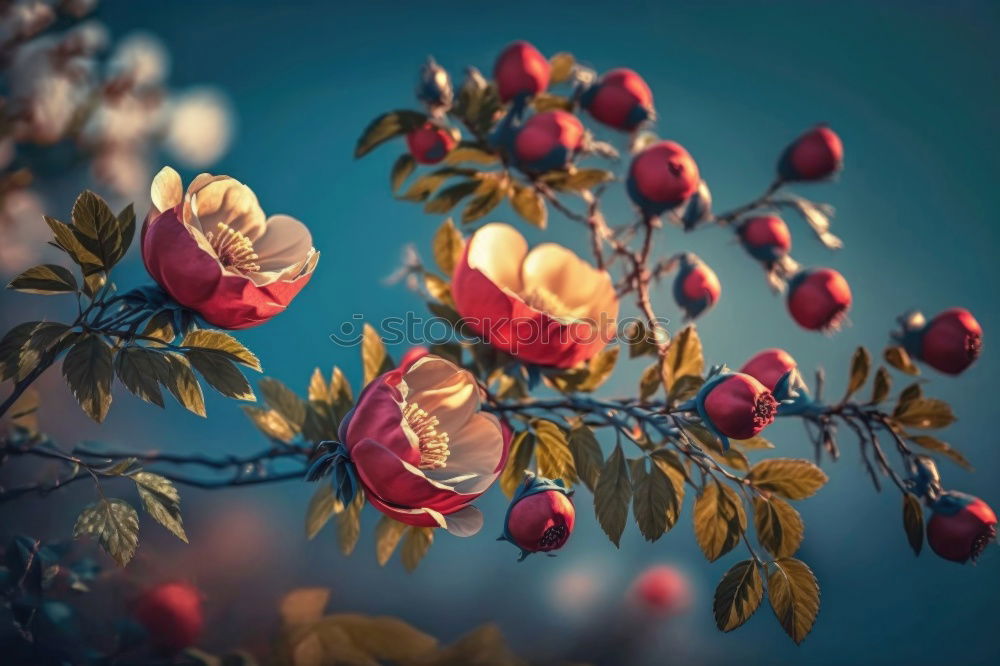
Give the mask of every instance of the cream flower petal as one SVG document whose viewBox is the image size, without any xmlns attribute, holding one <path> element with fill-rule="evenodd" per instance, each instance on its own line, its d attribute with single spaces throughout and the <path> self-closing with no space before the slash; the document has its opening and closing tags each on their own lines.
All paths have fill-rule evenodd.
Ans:
<svg viewBox="0 0 1000 666">
<path fill-rule="evenodd" d="M 503 223 L 490 223 L 478 229 L 469 241 L 468 262 L 470 268 L 479 270 L 491 281 L 498 286 L 507 288 L 515 292 L 520 292 L 522 288 L 520 266 L 528 252 L 527 242 L 521 234 L 511 226 Z"/>
<path fill-rule="evenodd" d="M 475 506 L 467 506 L 458 511 L 444 516 L 447 531 L 455 536 L 462 537 L 468 537 L 477 534 L 482 528 L 484 521 L 483 515 Z"/>
<path fill-rule="evenodd" d="M 461 429 L 449 433 L 450 454 L 445 468 L 434 470 L 425 470 L 426 476 L 433 480 L 453 486 L 458 493 L 477 493 L 485 491 L 492 482 L 503 451 L 503 433 L 500 423 L 494 415 L 478 411 Z"/>
<path fill-rule="evenodd" d="M 311 234 L 306 226 L 298 220 L 286 215 L 274 215 L 267 219 L 264 233 L 254 243 L 254 248 L 259 257 L 259 262 L 262 272 L 282 270 L 292 266 L 301 266 L 308 257 L 308 253 L 313 247 Z"/>
<path fill-rule="evenodd" d="M 179 173 L 169 166 L 165 166 L 157 173 L 152 182 L 150 194 L 154 209 L 155 208 L 159 214 L 180 204 L 184 197 L 183 185 Z"/>
<path fill-rule="evenodd" d="M 565 311 L 552 314 L 600 322 L 602 314 L 615 318 L 618 311 L 617 297 L 609 274 L 594 267 L 563 246 L 552 243 L 545 243 L 537 246 L 528 254 L 522 266 L 523 289 L 530 302 L 532 292 L 546 292 L 564 307 Z"/>
<path fill-rule="evenodd" d="M 462 428 L 480 408 L 481 396 L 477 383 L 470 373 L 439 357 L 425 356 L 410 367 L 403 378 L 408 390 L 406 398 L 407 402 L 415 402 L 423 409 L 439 419 L 438 429 L 449 434 Z"/>
<path fill-rule="evenodd" d="M 214 232 L 220 224 L 241 233 L 254 242 L 265 233 L 265 215 L 251 189 L 234 179 L 224 178 L 209 183 L 200 189 L 191 193 L 191 211 L 206 233 Z"/>
</svg>

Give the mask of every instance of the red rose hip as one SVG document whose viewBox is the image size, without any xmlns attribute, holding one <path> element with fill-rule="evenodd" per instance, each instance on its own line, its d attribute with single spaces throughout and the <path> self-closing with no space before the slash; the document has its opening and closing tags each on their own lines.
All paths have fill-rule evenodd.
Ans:
<svg viewBox="0 0 1000 666">
<path fill-rule="evenodd" d="M 830 331 L 835 330 L 839 327 L 852 303 L 852 295 L 848 283 L 839 272 L 828 268 L 804 270 L 792 278 L 789 283 L 787 302 L 789 311 L 795 321 L 801 326 L 809 330 Z"/>
<path fill-rule="evenodd" d="M 743 221 L 738 230 L 738 234 L 742 245 L 749 254 L 759 261 L 770 264 L 779 260 L 788 254 L 792 246 L 791 235 L 787 225 L 780 217 L 769 215 L 752 217 Z"/>
<path fill-rule="evenodd" d="M 819 125 L 803 134 L 787 147 L 779 160 L 778 173 L 783 181 L 816 181 L 826 179 L 840 171 L 843 165 L 843 147 L 839 136 L 831 129 L 825 125 Z"/>
<path fill-rule="evenodd" d="M 718 377 L 706 383 L 699 393 L 698 401 L 701 405 L 699 411 L 716 432 L 726 437 L 741 440 L 752 438 L 773 422 L 779 404 L 770 391 L 760 382 L 751 376 L 740 373 L 730 373 Z"/>
<path fill-rule="evenodd" d="M 927 525 L 927 533 L 928 543 L 936 554 L 945 559 L 963 564 L 970 559 L 974 562 L 996 536 L 997 517 L 990 506 L 980 499 L 963 493 L 950 491 L 942 494 L 934 504 L 932 516 Z"/>
<path fill-rule="evenodd" d="M 781 349 L 774 348 L 760 351 L 745 363 L 740 372 L 756 379 L 770 391 L 774 391 L 779 380 L 790 371 L 797 367 L 797 363 L 789 353 Z"/>
<path fill-rule="evenodd" d="M 134 612 L 135 619 L 148 631 L 152 643 L 159 649 L 165 652 L 174 653 L 194 645 L 200 638 L 204 625 L 201 594 L 198 589 L 187 583 L 171 582 L 158 585 L 144 592 L 137 602 Z"/>
<path fill-rule="evenodd" d="M 673 291 L 676 303 L 685 313 L 687 319 L 694 319 L 717 303 L 721 294 L 721 285 L 717 276 L 713 270 L 696 256 L 690 253 L 686 253 L 680 256 L 680 268 L 674 282 Z"/>
<path fill-rule="evenodd" d="M 533 45 L 525 41 L 516 41 L 505 48 L 497 58 L 494 68 L 494 78 L 497 84 L 498 94 L 503 102 L 508 102 L 520 96 L 534 96 L 548 87 L 550 76 L 550 63 Z"/>
<path fill-rule="evenodd" d="M 944 373 L 955 375 L 960 374 L 979 358 L 982 346 L 982 328 L 970 312 L 962 308 L 951 308 L 935 316 L 924 328 L 919 339 L 919 348 L 916 356 L 932 367 Z"/>
<path fill-rule="evenodd" d="M 561 480 L 552 480 L 526 472 L 525 478 L 515 493 L 507 510 L 503 535 L 498 539 L 509 541 L 521 549 L 520 561 L 534 552 L 550 552 L 563 547 L 571 534 L 575 523 L 575 509 L 570 497 L 572 493 L 565 488 Z"/>
<path fill-rule="evenodd" d="M 435 164 L 443 160 L 447 155 L 457 144 L 457 139 L 452 131 L 427 122 L 421 127 L 406 134 L 406 140 L 409 151 L 417 163 L 424 164 Z"/>
<path fill-rule="evenodd" d="M 670 208 L 678 206 L 697 191 L 700 181 L 699 169 L 691 156 L 681 145 L 671 141 L 662 141 L 647 148 L 634 157 L 630 167 L 626 185 L 630 198 L 643 211 L 650 214 L 659 214 Z"/>
<path fill-rule="evenodd" d="M 648 86 L 641 76 L 631 69 L 619 68 L 608 72 L 581 96 L 581 105 L 599 122 L 619 130 L 632 131 L 645 121 L 653 117 L 654 111 L 652 94 Z"/>
<path fill-rule="evenodd" d="M 535 114 L 518 130 L 514 143 L 514 156 L 518 166 L 527 171 L 542 172 L 565 167 L 582 147 L 584 132 L 584 127 L 575 115 L 561 110 L 556 110 Z"/>
</svg>

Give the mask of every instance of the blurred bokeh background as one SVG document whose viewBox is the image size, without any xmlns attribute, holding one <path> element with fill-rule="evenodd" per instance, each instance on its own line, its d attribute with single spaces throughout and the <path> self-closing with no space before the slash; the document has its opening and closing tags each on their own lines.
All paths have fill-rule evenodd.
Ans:
<svg viewBox="0 0 1000 666">
<path fill-rule="evenodd" d="M 945 485 L 981 496 L 996 506 L 1000 472 L 994 392 L 1000 365 L 991 334 L 1000 329 L 997 209 L 1000 8 L 993 2 L 501 2 L 278 3 L 258 0 L 154 3 L 103 1 L 95 14 L 114 40 L 138 31 L 156 36 L 169 52 L 169 84 L 180 91 L 208 83 L 225 93 L 236 121 L 225 123 L 233 142 L 211 171 L 233 175 L 254 188 L 266 212 L 288 212 L 309 224 L 322 258 L 311 283 L 283 316 L 238 336 L 261 356 L 266 372 L 303 391 L 313 367 L 341 366 L 357 387 L 361 372 L 358 349 L 336 347 L 327 335 L 356 312 L 372 321 L 424 307 L 413 293 L 383 284 L 410 241 L 426 256 L 439 219 L 389 194 L 387 173 L 403 144 L 386 145 L 361 162 L 351 157 L 360 130 L 381 111 L 416 106 L 413 91 L 419 66 L 430 53 L 457 78 L 469 63 L 489 72 L 495 55 L 510 40 L 526 38 L 548 55 L 565 50 L 599 71 L 626 65 L 643 74 L 655 94 L 659 135 L 681 142 L 694 155 L 722 210 L 751 199 L 768 184 L 780 149 L 801 131 L 819 121 L 829 122 L 845 140 L 846 168 L 838 183 L 800 188 L 800 193 L 837 206 L 834 230 L 847 245 L 837 254 L 822 248 L 802 222 L 793 221 L 794 256 L 802 263 L 832 265 L 849 278 L 855 295 L 850 327 L 829 338 L 797 329 L 765 284 L 761 271 L 721 229 L 664 232 L 659 251 L 693 250 L 714 268 L 723 283 L 722 301 L 699 324 L 709 361 L 737 364 L 762 347 L 783 346 L 806 368 L 825 367 L 831 392 L 842 390 L 850 354 L 859 343 L 880 351 L 897 314 L 916 306 L 931 315 L 953 304 L 970 308 L 987 331 L 984 356 L 959 380 L 928 373 L 927 393 L 953 402 L 961 420 L 943 434 L 976 465 L 974 474 L 942 461 Z M 488 519 L 483 534 L 468 540 L 442 534 L 415 573 L 407 575 L 396 558 L 383 569 L 376 564 L 371 533 L 378 514 L 367 509 L 361 543 L 350 559 L 339 554 L 331 527 L 309 543 L 301 526 L 312 487 L 302 482 L 213 492 L 182 490 L 189 546 L 145 520 L 138 558 L 126 575 L 137 581 L 189 576 L 206 591 L 211 629 L 206 648 L 262 645 L 274 625 L 276 601 L 285 590 L 302 585 L 331 586 L 334 608 L 401 616 L 435 635 L 451 639 L 483 621 L 497 621 L 519 653 L 562 656 L 584 637 L 612 631 L 630 579 L 650 563 L 671 563 L 691 577 L 692 609 L 650 631 L 639 662 L 707 664 L 994 663 L 1000 655 L 996 637 L 1000 550 L 990 547 L 977 566 L 958 566 L 925 553 L 916 560 L 905 541 L 896 491 L 875 492 L 860 465 L 850 433 L 843 434 L 843 459 L 825 467 L 832 480 L 818 496 L 798 504 L 808 526 L 800 557 L 812 566 L 823 588 L 818 625 L 800 648 L 789 642 L 766 607 L 735 633 L 720 635 L 712 621 L 711 591 L 737 554 L 706 564 L 690 530 L 690 498 L 680 524 L 655 544 L 646 543 L 631 524 L 618 551 L 599 530 L 585 489 L 577 495 L 581 515 L 571 543 L 555 559 L 534 556 L 519 564 L 513 549 L 497 542 L 506 499 L 496 487 L 479 502 Z M 90 424 L 54 371 L 43 378 L 42 426 L 58 441 L 97 440 L 119 448 L 246 454 L 266 444 L 233 402 L 207 394 L 209 418 L 202 420 L 172 403 L 163 412 L 120 391 L 104 426 Z M 81 484 L 46 498 L 0 506 L 0 532 L 62 538 L 93 490 Z M 45 185 L 44 212 L 64 218 L 90 174 L 59 166 Z M 1 327 L 57 314 L 54 300 L 3 293 Z M 782 456 L 811 457 L 812 450 L 798 423 L 778 423 L 768 433 Z M 525 231 L 531 240 L 551 239 L 585 252 L 579 228 L 552 215 L 548 232 Z M 45 242 L 41 217 L 30 224 L 2 227 L 2 245 Z M 621 364 L 604 392 L 632 393 L 644 363 Z M 115 272 L 122 286 L 147 280 L 135 248 Z M 620 192 L 608 196 L 607 218 L 614 223 L 633 215 Z M 677 318 L 666 285 L 657 291 L 658 313 Z M 3 268 L 9 275 L 36 262 L 16 256 Z M 513 212 L 503 206 L 490 218 L 514 222 Z M 145 215 L 144 183 L 136 201 L 139 216 Z M 174 160 L 187 181 L 198 171 Z M 156 149 L 149 160 L 170 160 Z"/>
</svg>

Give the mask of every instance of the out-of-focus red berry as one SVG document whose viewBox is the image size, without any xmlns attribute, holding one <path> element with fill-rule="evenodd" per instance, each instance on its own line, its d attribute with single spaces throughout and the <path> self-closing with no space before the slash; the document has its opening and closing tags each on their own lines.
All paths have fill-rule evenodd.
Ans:
<svg viewBox="0 0 1000 666">
<path fill-rule="evenodd" d="M 687 609 L 691 601 L 691 590 L 686 576 L 675 568 L 668 565 L 656 565 L 645 570 L 633 581 L 628 595 L 636 606 L 652 615 L 663 617 L 677 614 Z"/>
<path fill-rule="evenodd" d="M 836 330 L 844 318 L 852 302 L 851 290 L 845 278 L 837 271 L 827 268 L 805 270 L 793 277 L 789 284 L 787 300 L 789 312 L 799 325 L 809 330 L 819 330 L 823 331 Z"/>
<path fill-rule="evenodd" d="M 918 357 L 932 367 L 942 372 L 954 375 L 960 374 L 979 358 L 982 346 L 982 328 L 970 312 L 962 308 L 951 308 L 940 313 L 927 324 L 920 337 L 920 347 Z"/>
<path fill-rule="evenodd" d="M 447 155 L 457 144 L 457 139 L 452 131 L 427 122 L 424 126 L 412 131 L 406 135 L 406 140 L 410 153 L 416 162 L 422 164 L 435 164 L 443 160 Z"/>
<path fill-rule="evenodd" d="M 681 257 L 679 270 L 673 286 L 673 290 L 676 303 L 685 313 L 688 319 L 694 319 L 717 303 L 721 294 L 721 284 L 715 272 L 706 264 L 693 254 L 687 253 Z"/>
<path fill-rule="evenodd" d="M 497 58 L 494 68 L 494 78 L 497 84 L 498 93 L 502 101 L 507 102 L 521 95 L 532 96 L 546 89 L 549 83 L 551 67 L 549 61 L 531 44 L 525 41 L 516 41 L 505 48 Z"/>
<path fill-rule="evenodd" d="M 743 221 L 738 230 L 741 243 L 748 253 L 756 259 L 766 263 L 775 262 L 788 254 L 792 245 L 791 235 L 787 225 L 780 217 L 769 215 L 752 217 Z"/>
<path fill-rule="evenodd" d="M 514 155 L 518 166 L 531 171 L 542 172 L 565 167 L 582 147 L 584 132 L 583 126 L 576 116 L 563 110 L 555 110 L 536 114 L 527 120 L 517 133 L 514 144 Z"/>
<path fill-rule="evenodd" d="M 831 129 L 825 125 L 819 125 L 803 134 L 787 147 L 781 157 L 778 169 L 780 177 L 786 181 L 814 181 L 826 179 L 839 171 L 843 165 L 843 147 L 839 136 Z"/>
<path fill-rule="evenodd" d="M 786 374 L 797 367 L 797 363 L 789 353 L 781 349 L 773 348 L 759 352 L 746 362 L 740 371 L 756 379 L 770 391 L 774 391 L 777 382 Z"/>
<path fill-rule="evenodd" d="M 631 69 L 619 68 L 608 72 L 593 86 L 582 95 L 581 104 L 598 121 L 616 129 L 628 131 L 633 130 L 646 120 L 652 117 L 654 112 L 652 92 L 641 76 Z"/>
<path fill-rule="evenodd" d="M 740 373 L 733 373 L 711 387 L 704 399 L 704 412 L 717 431 L 730 438 L 741 440 L 752 438 L 773 422 L 779 404 L 770 391 L 758 380 L 748 375 Z"/>
<path fill-rule="evenodd" d="M 649 146 L 634 157 L 630 167 L 627 182 L 627 189 L 631 199 L 642 210 L 651 214 L 658 214 L 682 203 L 697 191 L 700 181 L 699 171 L 697 165 L 689 153 L 680 145 L 671 141 L 662 141 Z"/>
<path fill-rule="evenodd" d="M 187 583 L 171 582 L 158 585 L 145 591 L 139 599 L 134 610 L 134 615 L 137 620 L 148 632 L 152 643 L 159 649 L 166 652 L 177 652 L 193 645 L 200 639 L 204 626 L 204 620 L 201 595 L 198 589 Z"/>
</svg>

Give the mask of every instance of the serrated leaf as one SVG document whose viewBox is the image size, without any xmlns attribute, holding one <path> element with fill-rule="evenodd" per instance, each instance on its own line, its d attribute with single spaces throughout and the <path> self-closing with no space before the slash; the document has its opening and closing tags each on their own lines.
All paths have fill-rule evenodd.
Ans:
<svg viewBox="0 0 1000 666">
<path fill-rule="evenodd" d="M 907 426 L 923 429 L 936 429 L 945 427 L 952 424 L 957 420 L 949 404 L 941 400 L 928 398 L 917 398 L 906 403 L 899 412 L 893 414 L 895 420 Z"/>
<path fill-rule="evenodd" d="M 502 202 L 505 196 L 505 189 L 497 178 L 486 178 L 481 181 L 476 194 L 468 203 L 463 210 L 461 220 L 464 225 L 480 219 L 488 214 Z"/>
<path fill-rule="evenodd" d="M 798 512 L 789 504 L 775 495 L 767 499 L 755 495 L 753 499 L 754 524 L 758 540 L 765 549 L 775 557 L 790 557 L 798 550 L 804 535 L 804 525 Z"/>
<path fill-rule="evenodd" d="M 882 402 L 887 398 L 891 391 L 892 381 L 890 374 L 884 367 L 880 367 L 876 373 L 873 383 L 872 397 L 870 403 L 873 404 L 878 404 Z"/>
<path fill-rule="evenodd" d="M 406 134 L 423 125 L 427 120 L 426 114 L 409 110 L 398 110 L 376 117 L 363 131 L 355 146 L 354 157 L 359 158 L 365 155 L 378 146 L 392 138 Z"/>
<path fill-rule="evenodd" d="M 914 494 L 907 492 L 903 494 L 903 510 L 902 512 L 904 529 L 906 533 L 908 541 L 915 555 L 919 555 L 923 545 L 924 527 L 923 510 L 919 500 Z"/>
<path fill-rule="evenodd" d="M 671 388 L 667 399 L 669 404 L 673 405 L 695 397 L 704 383 L 704 379 L 700 376 L 694 375 L 682 375 L 675 380 Z"/>
<path fill-rule="evenodd" d="M 451 218 L 447 218 L 441 225 L 436 232 L 432 243 L 434 259 L 439 267 L 446 275 L 451 276 L 460 261 L 464 248 L 464 240 Z"/>
<path fill-rule="evenodd" d="M 257 384 L 266 404 L 280 415 L 294 431 L 300 431 L 305 420 L 306 414 L 306 407 L 304 401 L 285 384 L 276 379 L 270 378 L 264 378 Z"/>
<path fill-rule="evenodd" d="M 382 516 L 376 527 L 375 537 L 376 553 L 376 558 L 379 565 L 384 566 L 388 562 L 408 527 L 407 525 L 399 522 L 387 516 Z"/>
<path fill-rule="evenodd" d="M 8 331 L 0 342 L 0 380 L 5 380 L 17 374 L 20 363 L 21 352 L 35 330 L 43 322 L 33 321 L 20 324 Z"/>
<path fill-rule="evenodd" d="M 391 190 L 394 194 L 412 173 L 416 167 L 416 163 L 413 157 L 408 153 L 403 153 L 397 158 L 392 167 L 390 175 L 390 182 Z"/>
<path fill-rule="evenodd" d="M 401 557 L 404 567 L 408 572 L 412 572 L 419 564 L 428 551 L 433 542 L 434 536 L 434 528 L 409 526 L 406 531 L 401 550 Z"/>
<path fill-rule="evenodd" d="M 136 486 L 145 509 L 154 519 L 185 543 L 188 541 L 183 525 L 180 507 L 180 495 L 173 483 L 169 480 L 159 475 L 148 472 L 140 471 L 131 476 Z"/>
<path fill-rule="evenodd" d="M 134 209 L 134 205 L 130 203 L 116 216 L 116 221 L 120 238 L 120 247 L 119 254 L 114 261 L 118 262 L 124 256 L 131 245 L 134 235 L 136 218 Z"/>
<path fill-rule="evenodd" d="M 717 626 L 723 632 L 732 631 L 746 622 L 758 608 L 762 600 L 764 590 L 763 581 L 754 560 L 745 560 L 736 564 L 726 572 L 716 589 L 714 596 L 713 610 Z"/>
<path fill-rule="evenodd" d="M 884 351 L 883 356 L 887 363 L 899 370 L 910 375 L 919 375 L 920 371 L 907 352 L 902 346 L 889 346 Z"/>
<path fill-rule="evenodd" d="M 928 450 L 940 453 L 944 455 L 963 468 L 969 471 L 974 471 L 971 463 L 959 452 L 943 441 L 935 437 L 927 435 L 915 435 L 907 433 L 905 436 L 907 440 Z"/>
<path fill-rule="evenodd" d="M 388 354 L 381 338 L 373 327 L 366 323 L 363 329 L 363 337 L 361 350 L 364 381 L 365 386 L 382 374 L 394 368 L 394 363 Z"/>
<path fill-rule="evenodd" d="M 133 345 L 120 348 L 115 357 L 115 368 L 118 379 L 130 392 L 143 400 L 154 404 L 160 407 L 164 406 L 159 378 L 167 376 L 169 369 L 168 362 L 161 352 L 148 348 Z"/>
<path fill-rule="evenodd" d="M 259 360 L 254 354 L 235 338 L 221 331 L 209 329 L 194 329 L 186 335 L 180 345 L 189 348 L 196 348 L 200 351 L 207 350 L 217 353 L 222 353 L 233 361 L 260 372 L 262 368 Z"/>
<path fill-rule="evenodd" d="M 688 422 L 684 426 L 685 432 L 696 440 L 704 451 L 719 463 L 741 471 L 746 471 L 750 469 L 749 461 L 743 452 L 735 447 L 724 448 L 719 438 L 705 426 L 699 423 Z"/>
<path fill-rule="evenodd" d="M 574 465 L 574 461 L 565 433 L 558 425 L 551 421 L 542 419 L 536 419 L 531 422 L 536 438 L 535 453 L 539 473 L 543 476 L 552 479 L 562 479 L 568 486 L 578 481 Z"/>
<path fill-rule="evenodd" d="M 38 365 L 47 353 L 55 355 L 63 349 L 72 345 L 80 334 L 74 332 L 72 340 L 67 334 L 71 326 L 55 322 L 39 322 L 33 330 L 21 350 L 18 362 L 16 376 L 18 380 L 22 379 Z"/>
<path fill-rule="evenodd" d="M 568 441 L 569 447 L 573 457 L 574 467 L 578 477 L 586 486 L 589 490 L 594 491 L 604 463 L 602 452 L 593 430 L 585 425 L 579 425 L 570 430 Z"/>
<path fill-rule="evenodd" d="M 337 498 L 331 483 L 321 482 L 312 496 L 307 509 L 305 523 L 305 530 L 308 539 L 313 539 L 333 516 L 344 510 L 343 506 Z"/>
<path fill-rule="evenodd" d="M 244 406 L 243 410 L 259 430 L 272 439 L 288 444 L 292 441 L 296 433 L 292 426 L 275 410 Z"/>
<path fill-rule="evenodd" d="M 78 284 L 72 272 L 61 266 L 53 264 L 43 264 L 29 269 L 19 274 L 8 284 L 7 288 L 27 293 L 50 295 L 48 294 L 75 293 L 78 289 Z"/>
<path fill-rule="evenodd" d="M 535 435 L 531 431 L 525 430 L 515 434 L 512 440 L 510 451 L 506 465 L 501 473 L 499 481 L 501 489 L 507 497 L 512 497 L 517 488 L 524 478 L 524 471 L 528 469 L 534 452 L 535 444 Z"/>
<path fill-rule="evenodd" d="M 44 215 L 45 221 L 53 232 L 57 246 L 64 250 L 81 268 L 85 275 L 91 275 L 103 269 L 103 261 L 90 250 L 83 245 L 75 233 L 72 227 L 60 221 Z"/>
<path fill-rule="evenodd" d="M 71 214 L 73 225 L 72 229 L 80 243 L 100 258 L 104 271 L 110 270 L 124 254 L 122 247 L 122 238 L 117 219 L 106 202 L 92 191 L 85 190 L 76 199 Z"/>
<path fill-rule="evenodd" d="M 511 204 L 516 213 L 526 221 L 540 229 L 545 229 L 547 225 L 547 209 L 544 198 L 534 188 L 517 184 L 515 184 L 511 198 Z"/>
<path fill-rule="evenodd" d="M 571 53 L 565 52 L 561 52 L 554 55 L 550 58 L 550 85 L 562 83 L 568 80 L 572 74 L 575 63 L 575 58 Z"/>
<path fill-rule="evenodd" d="M 87 334 L 75 343 L 66 356 L 63 362 L 63 374 L 75 398 L 89 417 L 100 424 L 106 416 L 112 400 L 111 391 L 111 384 L 114 374 L 112 349 L 101 337 Z"/>
<path fill-rule="evenodd" d="M 346 556 L 351 554 L 355 548 L 360 535 L 361 525 L 360 519 L 365 500 L 365 494 L 363 490 L 359 489 L 350 504 L 338 514 L 338 523 L 337 527 L 339 547 L 342 553 Z"/>
<path fill-rule="evenodd" d="M 865 347 L 858 347 L 855 352 L 852 358 L 848 385 L 843 400 L 846 401 L 851 395 L 862 387 L 866 381 L 871 368 L 871 358 L 869 353 Z"/>
<path fill-rule="evenodd" d="M 746 479 L 757 488 L 773 492 L 791 500 L 800 500 L 812 496 L 828 481 L 827 475 L 818 467 L 808 460 L 783 458 L 774 458 L 759 462 L 753 465 Z"/>
<path fill-rule="evenodd" d="M 734 490 L 717 482 L 709 482 L 696 498 L 693 511 L 694 529 L 697 542 L 708 560 L 714 561 L 731 550 L 738 544 L 747 523 L 746 516 L 740 499 Z"/>
<path fill-rule="evenodd" d="M 704 371 L 704 361 L 702 345 L 695 326 L 691 324 L 682 329 L 672 340 L 661 368 L 663 386 L 669 391 L 676 380 L 685 375 L 701 376 Z"/>
<path fill-rule="evenodd" d="M 594 492 L 594 502 L 596 516 L 603 530 L 614 544 L 619 548 L 620 539 L 627 521 L 629 504 L 632 494 L 632 488 L 625 456 L 620 445 L 617 445 L 605 464 L 598 479 Z"/>
<path fill-rule="evenodd" d="M 476 179 L 469 179 L 449 186 L 443 189 L 438 193 L 424 205 L 424 212 L 434 214 L 445 214 L 451 211 L 460 201 L 476 192 L 480 185 L 480 181 Z"/>
<path fill-rule="evenodd" d="M 634 469 L 633 480 L 633 513 L 640 531 L 647 541 L 656 541 L 667 531 L 673 527 L 679 516 L 680 508 L 673 483 L 661 467 L 654 463 L 647 472 L 643 464 Z"/>
<path fill-rule="evenodd" d="M 770 563 L 772 569 L 767 578 L 768 595 L 771 606 L 780 624 L 796 644 L 800 644 L 811 630 L 819 611 L 820 597 L 818 584 L 810 568 L 799 560 L 792 558 L 782 558 Z"/>
<path fill-rule="evenodd" d="M 206 415 L 203 392 L 200 385 L 191 369 L 189 362 L 182 356 L 173 353 L 169 353 L 164 356 L 167 362 L 168 374 L 160 380 L 165 385 L 178 402 L 188 410 L 202 417 Z"/>
<path fill-rule="evenodd" d="M 243 375 L 227 357 L 219 353 L 188 350 L 186 356 L 190 363 L 201 375 L 206 382 L 221 394 L 227 397 L 247 401 L 252 401 L 256 399 L 249 383 Z"/>
<path fill-rule="evenodd" d="M 120 499 L 103 499 L 85 507 L 78 517 L 74 527 L 74 539 L 87 534 L 93 535 L 102 547 L 120 566 L 124 567 L 132 558 L 138 545 L 138 514 L 132 506 Z"/>
<path fill-rule="evenodd" d="M 176 337 L 176 333 L 173 325 L 174 321 L 173 312 L 168 309 L 164 309 L 153 315 L 147 322 L 142 331 L 142 335 L 160 340 L 164 343 L 172 343 Z"/>
</svg>

